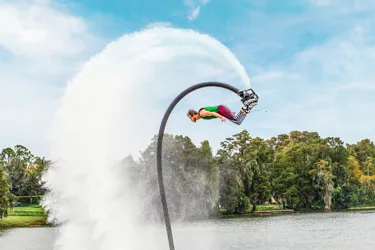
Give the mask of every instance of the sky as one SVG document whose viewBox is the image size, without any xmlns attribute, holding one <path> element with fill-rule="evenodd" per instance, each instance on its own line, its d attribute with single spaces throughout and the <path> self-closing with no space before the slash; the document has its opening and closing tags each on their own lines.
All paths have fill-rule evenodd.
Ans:
<svg viewBox="0 0 375 250">
<path fill-rule="evenodd" d="M 166 0 L 162 2 L 150 0 L 59 0 L 0 0 L 0 121 L 0 144 L 2 148 L 22 144 L 39 156 L 49 152 L 44 138 L 57 107 L 57 101 L 63 94 L 67 83 L 93 55 L 97 54 L 110 42 L 127 33 L 137 31 L 147 26 L 162 25 L 193 29 L 216 38 L 230 49 L 244 66 L 251 80 L 252 86 L 260 96 L 258 109 L 245 120 L 252 135 L 267 138 L 295 130 L 317 131 L 321 136 L 336 136 L 348 143 L 354 143 L 365 138 L 374 139 L 375 116 L 371 113 L 375 107 L 375 30 L 374 21 L 375 1 L 337 0 L 302 0 L 298 1 L 256 0 L 227 1 L 223 0 Z"/>
</svg>

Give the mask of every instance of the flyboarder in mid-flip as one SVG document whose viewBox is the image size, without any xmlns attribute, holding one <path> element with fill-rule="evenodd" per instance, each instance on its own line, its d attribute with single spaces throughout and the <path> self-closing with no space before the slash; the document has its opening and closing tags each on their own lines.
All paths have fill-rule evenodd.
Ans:
<svg viewBox="0 0 375 250">
<path fill-rule="evenodd" d="M 228 119 L 235 124 L 239 125 L 244 121 L 245 117 L 258 102 L 258 97 L 256 93 L 251 89 L 246 90 L 238 91 L 238 94 L 241 98 L 241 100 L 244 105 L 236 116 L 234 112 L 233 112 L 227 107 L 223 105 L 213 106 L 209 106 L 200 108 L 198 112 L 192 109 L 188 110 L 188 116 L 193 123 L 200 119 L 208 120 L 218 118 L 224 122 Z M 247 90 L 251 90 L 252 93 L 248 93 Z"/>
</svg>

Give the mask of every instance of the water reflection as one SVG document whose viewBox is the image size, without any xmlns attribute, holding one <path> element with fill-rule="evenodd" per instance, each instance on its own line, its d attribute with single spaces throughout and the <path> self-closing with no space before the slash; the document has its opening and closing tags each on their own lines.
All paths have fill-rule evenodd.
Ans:
<svg viewBox="0 0 375 250">
<path fill-rule="evenodd" d="M 374 249 L 375 241 L 375 212 L 358 212 L 346 213 L 320 213 L 292 214 L 280 216 L 271 216 L 251 218 L 224 219 L 193 223 L 184 226 L 178 225 L 173 225 L 176 246 L 177 250 L 209 250 L 258 249 L 262 250 L 277 249 L 337 249 L 341 250 L 352 249 Z M 0 250 L 54 250 L 53 245 L 56 235 L 54 228 L 35 228 L 31 229 L 14 229 L 7 231 L 0 231 Z M 157 233 L 161 238 L 160 246 L 167 250 L 168 246 L 164 230 Z"/>
</svg>

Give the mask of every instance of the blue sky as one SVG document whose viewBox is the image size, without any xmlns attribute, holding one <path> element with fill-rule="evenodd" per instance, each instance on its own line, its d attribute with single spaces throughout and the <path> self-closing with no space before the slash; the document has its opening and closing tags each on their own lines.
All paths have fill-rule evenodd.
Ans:
<svg viewBox="0 0 375 250">
<path fill-rule="evenodd" d="M 254 112 L 251 116 L 250 127 L 254 136 L 268 137 L 296 129 L 301 130 L 317 131 L 323 136 L 340 136 L 344 141 L 352 143 L 364 138 L 373 139 L 375 119 L 372 115 L 375 105 L 373 95 L 375 91 L 375 38 L 374 17 L 375 5 L 372 1 L 338 0 L 308 0 L 294 1 L 260 0 L 227 1 L 221 0 L 167 0 L 163 1 L 111 0 L 62 0 L 58 1 L 46 0 L 0 0 L 0 72 L 3 78 L 0 82 L 0 119 L 0 146 L 4 147 L 22 143 L 40 155 L 46 152 L 44 136 L 49 127 L 49 122 L 56 110 L 56 101 L 62 94 L 68 79 L 72 78 L 89 57 L 101 51 L 107 43 L 127 33 L 137 31 L 145 26 L 158 24 L 171 25 L 178 28 L 190 28 L 210 35 L 229 47 L 245 67 L 251 79 L 253 88 L 261 94 L 259 109 L 266 108 L 268 112 Z"/>
</svg>

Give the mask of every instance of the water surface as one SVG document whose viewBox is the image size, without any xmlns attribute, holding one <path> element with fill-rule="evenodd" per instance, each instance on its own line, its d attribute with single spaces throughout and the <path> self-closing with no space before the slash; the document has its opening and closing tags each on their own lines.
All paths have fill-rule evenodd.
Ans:
<svg viewBox="0 0 375 250">
<path fill-rule="evenodd" d="M 338 212 L 334 213 L 316 213 L 294 214 L 275 216 L 225 219 L 205 221 L 182 226 L 172 225 L 174 235 L 176 250 L 227 250 L 262 249 L 266 250 L 275 249 L 344 249 L 374 249 L 375 243 L 375 212 Z M 0 250 L 52 250 L 57 231 L 53 228 L 30 228 L 26 229 L 13 229 L 0 233 Z M 161 237 L 161 245 L 165 246 L 167 250 L 166 237 L 164 230 L 158 233 Z"/>
</svg>

